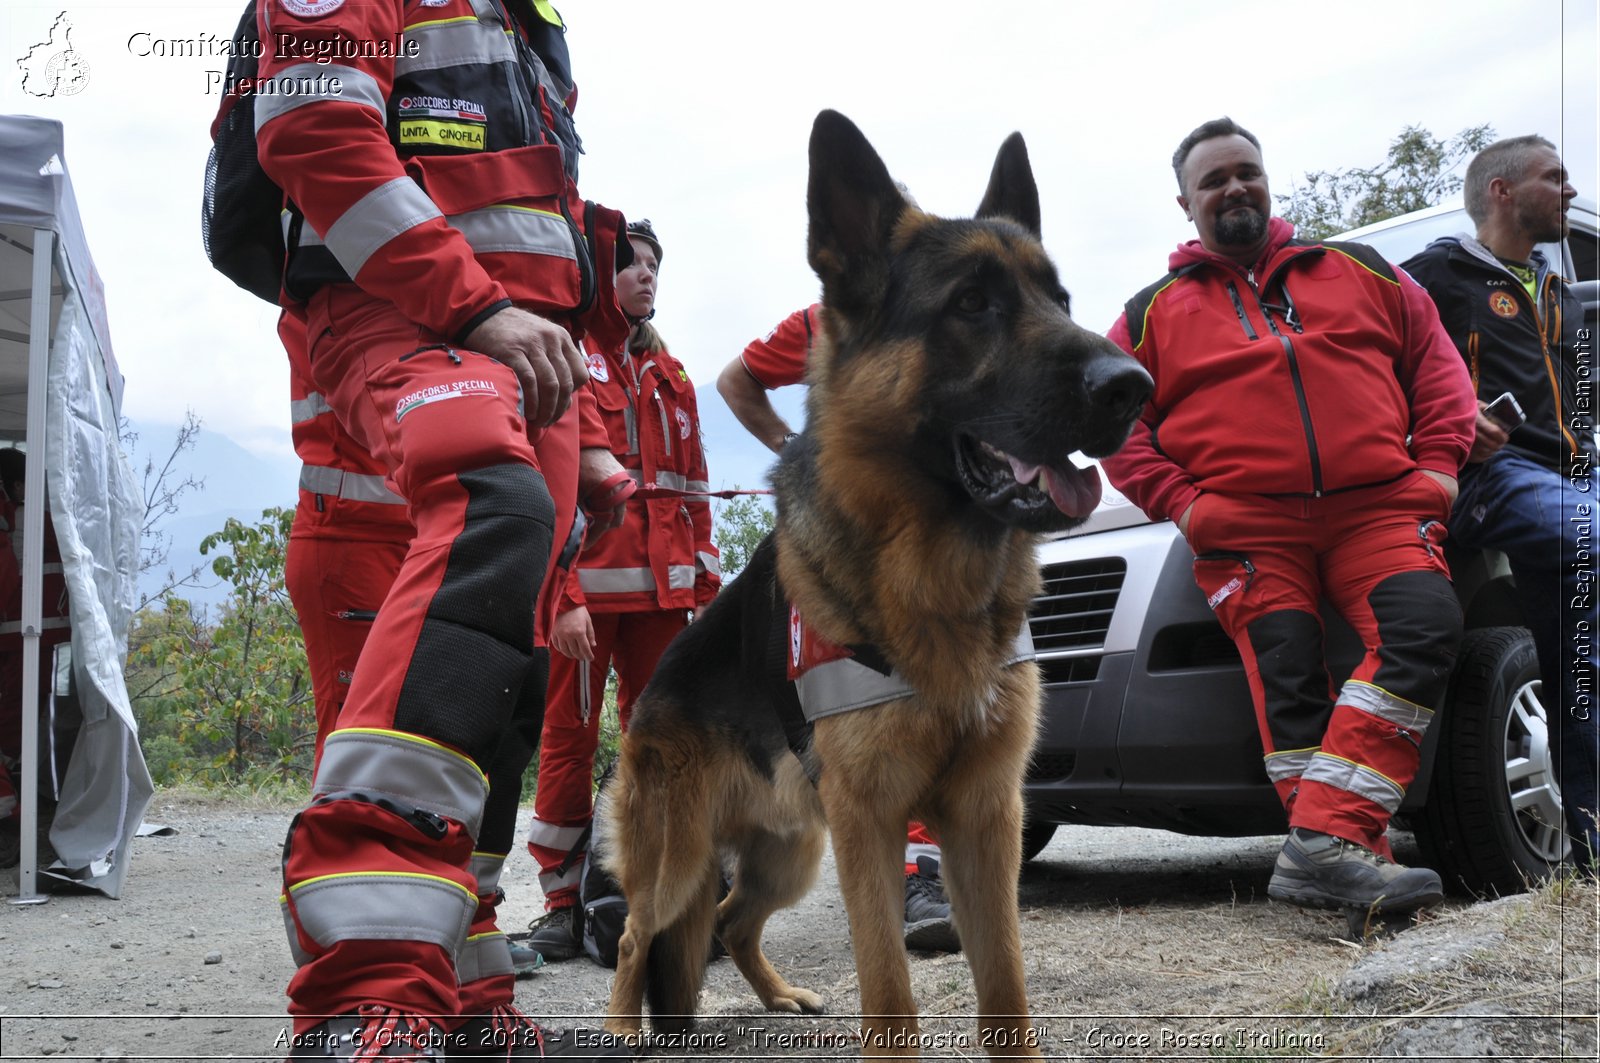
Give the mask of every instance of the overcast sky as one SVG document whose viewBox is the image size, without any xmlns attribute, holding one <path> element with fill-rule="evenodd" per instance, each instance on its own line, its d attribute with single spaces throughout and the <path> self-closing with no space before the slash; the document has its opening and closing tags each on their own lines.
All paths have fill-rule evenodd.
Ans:
<svg viewBox="0 0 1600 1063">
<path fill-rule="evenodd" d="M 733 0 L 564 2 L 563 10 L 580 93 L 576 117 L 587 148 L 580 185 L 587 196 L 653 221 L 665 247 L 657 325 L 698 384 L 711 384 L 723 363 L 818 291 L 804 258 L 806 141 L 816 111 L 834 107 L 853 118 L 927 210 L 960 215 L 977 206 L 997 146 L 1012 129 L 1025 134 L 1042 194 L 1045 242 L 1061 270 L 1080 322 L 1103 331 L 1126 297 L 1163 273 L 1168 250 L 1193 234 L 1176 205 L 1169 159 L 1177 141 L 1198 122 L 1227 113 L 1259 135 L 1275 192 L 1309 171 L 1377 163 L 1400 128 L 1416 123 L 1443 137 L 1484 122 L 1502 136 L 1538 131 L 1560 145 L 1580 195 L 1597 197 L 1596 0 L 1342 0 L 1338 3 L 1013 0 L 807 4 Z M 114 347 L 127 378 L 126 413 L 144 422 L 177 423 L 192 408 L 212 430 L 260 452 L 289 452 L 286 372 L 273 330 L 276 312 L 213 273 L 202 254 L 197 217 L 219 58 L 143 54 L 233 30 L 241 0 L 3 0 L 0 4 L 0 112 L 49 116 L 65 123 L 67 157 L 92 251 L 106 286 Z M 78 94 L 44 99 L 24 93 L 17 63 L 64 12 L 89 80 Z"/>
</svg>

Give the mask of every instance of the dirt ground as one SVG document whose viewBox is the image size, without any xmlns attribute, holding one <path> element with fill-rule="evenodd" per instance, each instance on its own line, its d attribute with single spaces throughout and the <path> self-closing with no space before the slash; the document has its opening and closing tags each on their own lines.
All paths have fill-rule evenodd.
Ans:
<svg viewBox="0 0 1600 1063">
<path fill-rule="evenodd" d="M 1483 1059 L 1535 1061 L 1597 1058 L 1597 892 L 1592 883 L 1570 883 L 1487 903 L 1454 902 L 1406 933 L 1361 945 L 1344 940 L 1344 919 L 1267 902 L 1264 890 L 1277 839 L 1191 839 L 1144 830 L 1064 828 L 1021 880 L 1022 926 L 1030 996 L 1041 1045 L 1048 1058 L 1106 1060 Z M 33 1060 L 280 1059 L 284 1045 L 283 988 L 291 972 L 278 906 L 278 848 L 295 806 L 161 792 L 145 817 L 178 833 L 137 841 L 124 898 L 57 894 L 40 906 L 0 905 L 0 1058 Z M 800 1019 L 751 1013 L 756 1001 L 729 961 L 713 964 L 701 1002 L 702 1020 L 690 1046 L 655 1052 L 658 1058 L 818 1059 L 853 1056 L 858 997 L 845 917 L 830 864 L 803 905 L 774 917 L 767 936 L 768 954 L 789 979 L 826 997 L 830 1015 Z M 910 964 L 921 1011 L 924 1058 L 981 1059 L 970 974 L 960 956 L 916 956 Z M 547 967 L 517 983 L 523 1010 L 559 1025 L 598 1023 L 611 973 L 581 959 Z M 507 871 L 506 929 L 519 929 L 541 909 L 533 866 L 518 853 Z M 0 884 L 14 900 L 16 874 L 6 871 Z"/>
</svg>

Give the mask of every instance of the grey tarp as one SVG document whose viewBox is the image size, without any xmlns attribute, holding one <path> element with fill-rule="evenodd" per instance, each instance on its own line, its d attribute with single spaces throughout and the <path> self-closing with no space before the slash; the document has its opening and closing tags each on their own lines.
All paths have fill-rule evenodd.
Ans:
<svg viewBox="0 0 1600 1063">
<path fill-rule="evenodd" d="M 29 499 L 47 496 L 70 601 L 72 662 L 83 723 L 64 776 L 49 840 L 59 858 L 41 873 L 119 896 L 126 876 L 129 848 L 153 792 L 123 679 L 128 631 L 135 605 L 142 498 L 119 441 L 118 421 L 123 382 L 112 351 L 101 282 L 89 253 L 66 165 L 61 123 L 33 117 L 0 115 L 0 438 L 27 442 Z M 40 535 L 27 535 L 31 524 L 42 529 L 42 514 L 24 523 L 22 631 L 39 630 Z M 37 706 L 36 683 L 51 680 L 26 669 L 22 691 L 0 691 L 0 697 L 21 697 L 25 715 Z M 24 898 L 33 892 L 34 872 L 24 859 L 20 883 Z M 23 803 L 34 800 L 19 772 L 16 780 Z M 35 253 L 49 247 L 49 270 Z"/>
</svg>

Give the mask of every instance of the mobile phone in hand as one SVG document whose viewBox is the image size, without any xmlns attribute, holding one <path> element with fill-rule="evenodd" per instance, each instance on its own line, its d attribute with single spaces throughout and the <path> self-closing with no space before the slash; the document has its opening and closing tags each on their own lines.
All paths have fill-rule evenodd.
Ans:
<svg viewBox="0 0 1600 1063">
<path fill-rule="evenodd" d="M 1513 394 L 1508 391 L 1500 395 L 1483 410 L 1486 416 L 1508 432 L 1514 430 L 1526 421 L 1526 416 Z"/>
</svg>

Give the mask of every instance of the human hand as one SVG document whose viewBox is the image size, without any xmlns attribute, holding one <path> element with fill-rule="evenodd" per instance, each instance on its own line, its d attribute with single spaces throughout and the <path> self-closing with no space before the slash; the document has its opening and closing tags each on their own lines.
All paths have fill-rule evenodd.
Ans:
<svg viewBox="0 0 1600 1063">
<path fill-rule="evenodd" d="M 587 606 L 579 606 L 558 615 L 550 639 L 552 647 L 565 656 L 574 660 L 593 661 L 596 642 L 592 621 Z"/>
<path fill-rule="evenodd" d="M 1445 491 L 1452 505 L 1459 494 L 1459 486 L 1456 478 L 1432 470 L 1422 469 L 1421 473 L 1438 483 Z"/>
<path fill-rule="evenodd" d="M 1476 432 L 1473 444 L 1467 459 L 1468 463 L 1478 463 L 1488 460 L 1508 442 L 1510 434 L 1508 430 L 1490 418 L 1483 412 L 1488 404 L 1481 400 L 1477 403 L 1479 408 L 1476 420 Z"/>
<path fill-rule="evenodd" d="M 581 449 L 578 496 L 589 520 L 590 533 L 596 537 L 622 525 L 626 516 L 626 502 L 637 489 L 632 477 L 623 477 L 608 492 L 602 488 L 606 482 L 624 471 L 622 466 L 607 448 L 594 447 Z M 601 491 L 601 497 L 593 497 L 596 491 Z"/>
<path fill-rule="evenodd" d="M 513 370 L 521 386 L 525 418 L 534 428 L 544 428 L 554 423 L 569 407 L 574 388 L 587 382 L 588 374 L 583 357 L 565 329 L 552 321 L 516 307 L 506 307 L 482 322 L 465 338 L 465 347 L 496 359 Z"/>
</svg>

